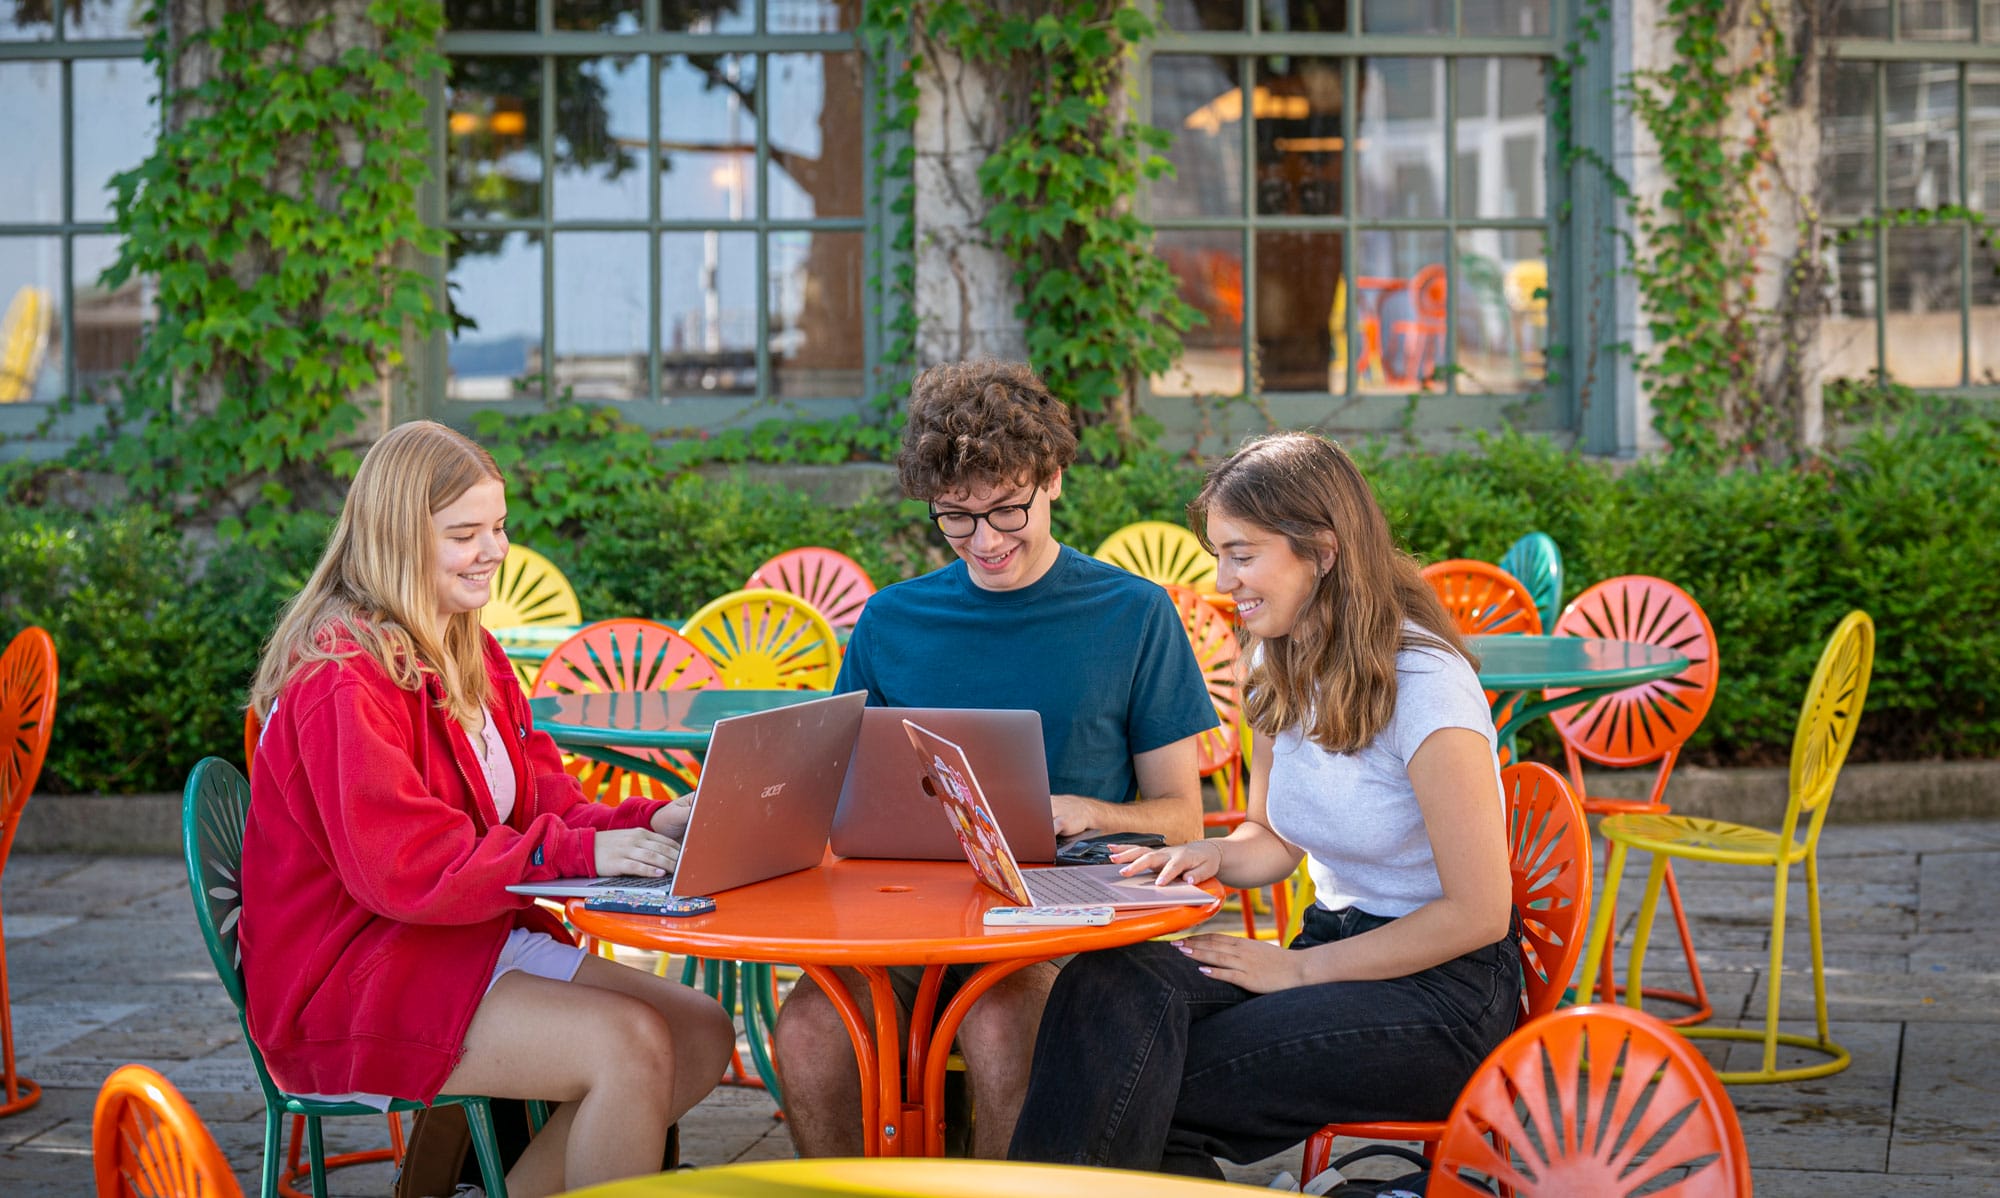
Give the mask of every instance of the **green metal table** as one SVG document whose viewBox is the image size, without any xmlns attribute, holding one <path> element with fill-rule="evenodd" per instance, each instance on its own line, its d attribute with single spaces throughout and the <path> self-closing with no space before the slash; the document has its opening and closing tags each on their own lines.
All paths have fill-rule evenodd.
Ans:
<svg viewBox="0 0 2000 1198">
<path fill-rule="evenodd" d="M 1478 677 L 1483 687 L 1495 694 L 1491 703 L 1500 745 L 1512 751 L 1514 737 L 1529 721 L 1635 685 L 1675 675 L 1689 667 L 1687 656 L 1657 645 L 1595 638 L 1537 635 L 1477 635 L 1466 637 L 1468 647 L 1480 658 Z M 1528 701 L 1529 691 L 1563 690 L 1561 694 Z"/>
</svg>

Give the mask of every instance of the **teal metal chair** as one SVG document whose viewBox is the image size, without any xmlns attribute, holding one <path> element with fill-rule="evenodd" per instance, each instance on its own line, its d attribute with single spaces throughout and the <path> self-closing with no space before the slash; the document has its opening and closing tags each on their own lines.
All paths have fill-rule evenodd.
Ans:
<svg viewBox="0 0 2000 1198">
<path fill-rule="evenodd" d="M 241 907 L 240 867 L 244 828 L 250 797 L 248 781 L 229 762 L 210 756 L 199 762 L 189 775 L 183 795 L 183 848 L 196 917 L 215 970 L 235 1008 L 265 1102 L 264 1149 L 260 1198 L 279 1196 L 285 1116 L 297 1115 L 305 1118 L 313 1195 L 327 1196 L 326 1165 L 321 1118 L 337 1116 L 381 1117 L 381 1111 L 363 1104 L 308 1101 L 286 1094 L 276 1086 L 247 1027 L 238 926 Z M 485 1097 L 439 1095 L 435 1104 L 463 1106 L 487 1196 L 506 1198 L 505 1177 L 489 1101 Z M 391 1112 L 422 1110 L 423 1103 L 398 1098 L 388 1107 Z"/>
<path fill-rule="evenodd" d="M 1510 547 L 1497 564 L 1526 586 L 1537 607 L 1544 629 L 1554 629 L 1562 610 L 1563 562 L 1556 542 L 1546 533 L 1535 531 L 1522 536 Z"/>
</svg>

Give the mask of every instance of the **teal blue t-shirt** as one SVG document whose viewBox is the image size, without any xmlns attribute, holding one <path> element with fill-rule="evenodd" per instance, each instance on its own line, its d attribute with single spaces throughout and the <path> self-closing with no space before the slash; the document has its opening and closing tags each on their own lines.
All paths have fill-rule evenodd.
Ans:
<svg viewBox="0 0 2000 1198">
<path fill-rule="evenodd" d="M 871 706 L 1032 709 L 1041 715 L 1052 791 L 1123 803 L 1138 796 L 1132 757 L 1213 728 L 1219 722 L 1186 632 L 1166 591 L 1149 581 L 1064 546 L 1047 574 L 1028 587 L 995 593 L 974 584 L 963 561 L 884 589 L 870 598 L 850 639 L 835 691 L 866 690 Z"/>
</svg>

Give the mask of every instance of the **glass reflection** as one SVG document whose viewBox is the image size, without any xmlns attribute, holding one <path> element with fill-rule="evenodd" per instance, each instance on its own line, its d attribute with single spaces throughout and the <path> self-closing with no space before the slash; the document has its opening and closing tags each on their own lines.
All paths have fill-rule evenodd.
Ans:
<svg viewBox="0 0 2000 1198">
<path fill-rule="evenodd" d="M 552 188 L 554 216 L 559 219 L 594 218 L 644 220 L 648 214 L 647 153 L 649 95 L 645 60 L 631 56 L 556 60 L 557 112 L 576 115 L 559 119 Z"/>
<path fill-rule="evenodd" d="M 128 39 L 145 37 L 147 32 L 143 17 L 144 4 L 137 0 L 70 0 L 64 15 L 64 35 L 66 39 Z"/>
<path fill-rule="evenodd" d="M 1265 392 L 1344 392 L 1348 343 L 1342 269 L 1343 237 L 1337 232 L 1258 232 L 1255 242 L 1255 317 L 1256 387 Z"/>
<path fill-rule="evenodd" d="M 40 3 L 23 4 L 14 2 L 0 3 L 0 41 L 52 40 L 54 36 L 53 6 L 45 1 Z"/>
<path fill-rule="evenodd" d="M 1890 0 L 1844 0 L 1833 7 L 1833 31 L 1838 36 L 1873 38 L 1888 38 L 1890 33 Z"/>
<path fill-rule="evenodd" d="M 1262 7 L 1263 29 L 1274 32 L 1347 32 L 1347 0 L 1264 0 Z"/>
<path fill-rule="evenodd" d="M 1169 134 L 1172 140 L 1162 153 L 1176 169 L 1149 185 L 1153 218 L 1242 214 L 1241 100 L 1236 58 L 1216 56 L 1159 55 L 1152 58 L 1149 123 Z"/>
<path fill-rule="evenodd" d="M 1361 28 L 1363 32 L 1381 34 L 1450 33 L 1451 0 L 1362 0 Z"/>
<path fill-rule="evenodd" d="M 1157 234 L 1156 251 L 1177 275 L 1179 298 L 1202 313 L 1206 321 L 1183 334 L 1184 353 L 1179 363 L 1150 382 L 1155 395 L 1238 395 L 1245 391 L 1242 338 L 1243 310 L 1243 264 L 1240 234 L 1225 230 L 1165 230 Z"/>
<path fill-rule="evenodd" d="M 554 235 L 554 372 L 549 384 L 557 394 L 572 394 L 581 401 L 619 401 L 643 398 L 650 393 L 648 366 L 651 283 L 645 234 L 580 232 Z"/>
<path fill-rule="evenodd" d="M 1981 20 L 1981 40 L 1988 43 L 2000 43 L 2000 0 L 1982 0 Z"/>
<path fill-rule="evenodd" d="M 60 239 L 52 237 L 40 238 L 0 237 L 0 320 L 25 331 L 19 335 L 26 353 L 10 353 L 0 367 L 0 402 L 54 401 L 64 394 L 61 304 L 63 300 Z M 17 334 L 10 332 L 10 345 Z"/>
<path fill-rule="evenodd" d="M 1461 0 L 1461 31 L 1468 36 L 1516 36 L 1531 37 L 1546 36 L 1551 32 L 1550 0 Z"/>
<path fill-rule="evenodd" d="M 552 13 L 553 27 L 558 30 L 577 30 L 619 33 L 637 33 L 643 28 L 643 6 L 640 0 L 555 0 Z"/>
<path fill-rule="evenodd" d="M 661 239 L 660 315 L 661 387 L 663 396 L 756 393 L 756 290 L 755 235 L 749 232 L 666 233 Z"/>
<path fill-rule="evenodd" d="M 1823 292 L 1827 306 L 1818 328 L 1818 354 L 1827 378 L 1862 379 L 1872 377 L 1877 367 L 1877 315 L 1879 280 L 1873 235 L 1865 235 L 1833 246 L 1824 256 L 1827 274 Z"/>
<path fill-rule="evenodd" d="M 1871 62 L 1836 61 L 1822 91 L 1822 170 L 1829 216 L 1861 216 L 1871 214 L 1875 208 L 1874 123 L 1877 64 Z"/>
<path fill-rule="evenodd" d="M 61 184 L 61 81 L 59 64 L 52 62 L 0 62 L 0 112 L 5 112 L 9 132 L 8 169 L 0 171 L 0 223 L 56 223 L 63 219 Z"/>
<path fill-rule="evenodd" d="M 1930 207 L 1957 202 L 1958 105 L 1957 98 L 1958 67 L 1954 64 L 1892 62 L 1885 66 L 1884 161 L 1882 168 L 1888 207 Z"/>
<path fill-rule="evenodd" d="M 1445 132 L 1443 93 L 1443 58 L 1375 58 L 1362 61 L 1358 155 L 1358 208 L 1363 217 L 1429 218 L 1443 215 Z"/>
<path fill-rule="evenodd" d="M 1336 59 L 1297 57 L 1263 59 L 1252 92 L 1252 115 L 1255 123 L 1257 211 L 1266 214 L 1333 215 L 1342 213 L 1341 178 L 1344 146 L 1342 64 Z"/>
<path fill-rule="evenodd" d="M 1453 204 L 1459 216 L 1536 217 L 1543 215 L 1547 124 L 1544 113 L 1545 92 L 1542 60 L 1527 58 L 1466 58 L 1457 60 L 1455 195 Z"/>
<path fill-rule="evenodd" d="M 480 402 L 542 395 L 542 247 L 520 232 L 494 236 L 488 249 L 469 253 L 466 237 L 456 238 L 449 257 L 448 293 L 454 325 L 448 348 L 447 398 Z"/>
<path fill-rule="evenodd" d="M 1887 236 L 1887 287 L 1885 299 L 1886 370 L 1893 380 L 1919 388 L 1956 387 L 1962 382 L 1961 299 L 1961 231 L 1955 228 L 1889 229 Z"/>
<path fill-rule="evenodd" d="M 448 214 L 453 219 L 501 219 L 534 217 L 541 213 L 540 192 L 543 170 L 540 152 L 541 60 L 535 57 L 452 58 L 447 91 L 446 185 Z M 571 111 L 558 117 L 573 134 L 580 117 L 588 124 L 591 116 Z M 580 135 L 557 139 L 573 148 L 585 140 Z M 577 60 L 565 60 L 568 72 L 580 69 Z"/>
<path fill-rule="evenodd" d="M 1971 143 L 1968 149 L 1968 196 L 1965 205 L 1976 211 L 1991 213 L 2000 210 L 2000 65 L 1976 65 L 1968 67 L 1968 127 Z"/>
<path fill-rule="evenodd" d="M 107 399 L 113 385 L 137 357 L 145 329 L 152 319 L 152 289 L 149 282 L 133 277 L 115 289 L 104 288 L 98 278 L 117 260 L 120 238 L 108 235 L 77 236 L 72 243 L 72 294 L 77 396 L 96 401 Z"/>
<path fill-rule="evenodd" d="M 1546 376 L 1550 280 L 1544 235 L 1536 230 L 1470 230 L 1458 235 L 1458 269 L 1462 284 L 1456 305 L 1456 389 L 1462 393 L 1516 393 L 1531 390 Z"/>
<path fill-rule="evenodd" d="M 151 152 L 157 137 L 157 110 L 148 102 L 158 78 L 152 67 L 137 59 L 79 60 L 72 67 L 74 114 L 74 219 L 80 222 L 104 221 L 112 218 L 116 192 L 110 185 L 111 176 L 139 166 Z"/>
<path fill-rule="evenodd" d="M 1245 27 L 1246 10 L 1242 0 L 1163 0 L 1159 7 L 1160 23 L 1167 29 L 1186 31 L 1242 31 Z"/>
<path fill-rule="evenodd" d="M 664 31 L 698 33 L 746 33 L 754 31 L 757 0 L 662 0 L 660 7 L 661 26 Z"/>
<path fill-rule="evenodd" d="M 446 28 L 452 31 L 484 31 L 533 32 L 537 29 L 536 0 L 445 0 Z"/>
<path fill-rule="evenodd" d="M 1357 276 L 1355 282 L 1355 321 L 1361 340 L 1359 366 L 1360 389 L 1365 392 L 1407 392 L 1417 388 L 1442 389 L 1442 372 L 1447 364 L 1447 311 L 1450 293 L 1444 267 L 1445 236 L 1440 232 L 1396 232 L 1363 229 L 1357 236 Z"/>
<path fill-rule="evenodd" d="M 718 219 L 743 221 L 756 215 L 755 128 L 756 58 L 748 55 L 670 56 L 662 61 L 660 81 L 661 179 L 661 216 L 668 220 Z"/>
<path fill-rule="evenodd" d="M 772 33 L 813 33 L 846 31 L 858 27 L 861 0 L 766 0 L 766 29 Z"/>
<path fill-rule="evenodd" d="M 773 374 L 771 393 L 788 398 L 859 396 L 864 393 L 862 284 L 866 266 L 861 233 L 789 232 L 772 234 L 769 241 L 770 356 Z"/>
<path fill-rule="evenodd" d="M 1971 359 L 1968 365 L 1970 383 L 1983 386 L 2000 385 L 2000 255 L 1991 249 L 1979 250 L 1976 241 L 1970 264 L 1970 308 L 1969 312 Z"/>
<path fill-rule="evenodd" d="M 1973 32 L 1973 0 L 1900 0 L 1900 38 L 1913 40 L 1971 41 Z"/>
<path fill-rule="evenodd" d="M 864 172 L 862 153 L 863 96 L 861 60 L 856 53 L 831 54 L 772 54 L 768 60 L 770 216 L 781 220 L 858 216 L 862 213 Z"/>
</svg>

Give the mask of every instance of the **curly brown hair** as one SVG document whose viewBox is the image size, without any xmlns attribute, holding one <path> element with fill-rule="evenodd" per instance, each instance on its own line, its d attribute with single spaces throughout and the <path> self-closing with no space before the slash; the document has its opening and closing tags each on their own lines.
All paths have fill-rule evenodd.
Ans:
<svg viewBox="0 0 2000 1198">
<path fill-rule="evenodd" d="M 1077 441 L 1067 408 L 1029 367 L 1015 363 L 985 360 L 934 365 L 913 381 L 902 450 L 896 459 L 901 484 L 908 497 L 925 500 L 977 488 L 1017 485 L 1029 478 L 1037 488 L 1045 485 L 1076 459 Z"/>
</svg>

